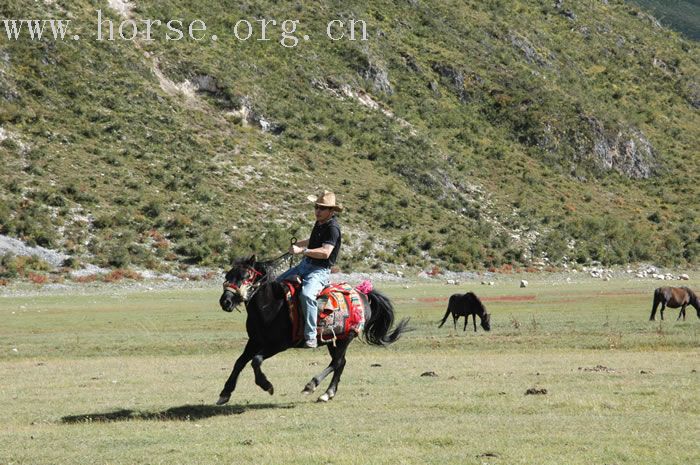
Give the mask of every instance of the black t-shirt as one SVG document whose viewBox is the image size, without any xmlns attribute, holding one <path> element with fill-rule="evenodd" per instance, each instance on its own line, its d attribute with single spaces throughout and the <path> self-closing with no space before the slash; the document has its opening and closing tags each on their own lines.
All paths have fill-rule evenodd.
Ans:
<svg viewBox="0 0 700 465">
<path fill-rule="evenodd" d="M 319 248 L 324 244 L 329 244 L 335 246 L 328 259 L 315 259 L 308 257 L 306 258 L 314 265 L 329 268 L 335 264 L 338 256 L 341 245 L 341 230 L 334 215 L 330 220 L 323 224 L 316 222 L 312 230 L 308 246 L 309 249 Z"/>
</svg>

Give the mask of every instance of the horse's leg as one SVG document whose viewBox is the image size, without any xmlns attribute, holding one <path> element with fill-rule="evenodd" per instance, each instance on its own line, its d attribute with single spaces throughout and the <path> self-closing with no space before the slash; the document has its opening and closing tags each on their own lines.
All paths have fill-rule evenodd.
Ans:
<svg viewBox="0 0 700 465">
<path fill-rule="evenodd" d="M 346 362 L 345 354 L 348 346 L 352 339 L 352 337 L 342 341 L 338 341 L 336 347 L 329 346 L 329 351 L 332 358 L 330 366 L 333 366 L 333 376 L 328 388 L 318 399 L 318 402 L 327 402 L 335 396 L 342 373 L 343 373 Z"/>
<path fill-rule="evenodd" d="M 227 380 L 223 389 L 220 394 L 220 396 L 216 403 L 218 405 L 222 405 L 228 402 L 232 393 L 235 389 L 238 376 L 247 363 L 250 361 L 257 350 L 256 345 L 252 340 L 249 340 L 246 345 L 243 352 L 235 362 L 232 372 Z"/>
<path fill-rule="evenodd" d="M 469 314 L 467 313 L 465 316 L 464 326 L 463 328 L 463 332 L 465 332 L 467 327 L 469 318 Z"/>
<path fill-rule="evenodd" d="M 681 308 L 678 315 L 677 322 L 681 317 L 682 314 L 683 320 L 684 322 L 686 318 L 686 308 L 687 304 L 683 304 Z"/>
<path fill-rule="evenodd" d="M 663 316 L 666 305 L 664 301 L 662 301 L 661 304 L 660 312 L 660 316 L 661 320 L 664 320 L 664 318 Z"/>
<path fill-rule="evenodd" d="M 281 350 L 274 349 L 267 347 L 253 356 L 251 364 L 255 374 L 255 383 L 271 395 L 274 394 L 274 390 L 273 385 L 269 381 L 261 369 L 262 362 L 267 358 L 271 357 Z"/>
<path fill-rule="evenodd" d="M 472 314 L 473 319 L 473 323 L 474 331 L 475 332 L 477 331 L 476 318 L 476 314 Z"/>
<path fill-rule="evenodd" d="M 330 355 L 332 359 L 328 366 L 320 373 L 312 378 L 306 385 L 302 391 L 303 394 L 309 394 L 315 391 L 318 386 L 330 373 L 334 371 L 333 358 L 333 350 L 334 348 L 330 345 L 328 345 L 328 350 Z"/>
<path fill-rule="evenodd" d="M 655 294 L 652 308 L 652 309 L 649 321 L 655 321 L 655 317 L 657 309 L 659 302 Z"/>
<path fill-rule="evenodd" d="M 453 312 L 453 325 L 456 332 L 456 324 L 459 317 L 459 315 L 455 312 Z"/>
</svg>

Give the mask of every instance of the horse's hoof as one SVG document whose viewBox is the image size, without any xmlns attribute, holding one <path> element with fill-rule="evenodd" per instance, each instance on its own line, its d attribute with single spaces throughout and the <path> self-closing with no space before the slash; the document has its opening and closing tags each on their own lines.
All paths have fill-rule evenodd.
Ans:
<svg viewBox="0 0 700 465">
<path fill-rule="evenodd" d="M 274 389 L 272 385 L 270 385 L 270 387 L 265 391 L 267 392 L 271 395 L 275 394 L 274 393 Z"/>
<path fill-rule="evenodd" d="M 216 403 L 216 405 L 223 405 L 227 403 L 230 399 L 230 396 L 220 396 Z"/>
<path fill-rule="evenodd" d="M 317 402 L 322 402 L 324 403 L 329 401 L 330 400 L 330 396 L 326 393 L 322 394 L 317 400 Z"/>
<path fill-rule="evenodd" d="M 302 393 L 306 395 L 310 394 L 314 392 L 316 388 L 316 386 L 311 383 L 308 383 L 302 391 Z"/>
</svg>

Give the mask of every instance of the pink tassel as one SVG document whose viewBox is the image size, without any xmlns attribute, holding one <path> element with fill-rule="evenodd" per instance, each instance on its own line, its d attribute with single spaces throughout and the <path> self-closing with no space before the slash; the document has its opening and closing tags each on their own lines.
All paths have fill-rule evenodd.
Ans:
<svg viewBox="0 0 700 465">
<path fill-rule="evenodd" d="M 371 281 L 369 280 L 364 280 L 360 285 L 356 286 L 356 290 L 366 295 L 370 293 L 373 289 L 373 285 Z"/>
</svg>

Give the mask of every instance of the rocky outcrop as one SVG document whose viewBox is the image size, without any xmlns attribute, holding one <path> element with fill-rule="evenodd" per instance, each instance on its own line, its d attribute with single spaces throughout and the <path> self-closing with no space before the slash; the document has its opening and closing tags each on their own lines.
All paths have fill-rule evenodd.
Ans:
<svg viewBox="0 0 700 465">
<path fill-rule="evenodd" d="M 189 80 L 195 86 L 196 90 L 200 92 L 204 92 L 216 95 L 220 94 L 222 90 L 217 83 L 217 81 L 214 77 L 207 75 L 196 75 Z"/>
<path fill-rule="evenodd" d="M 473 85 L 482 85 L 483 81 L 480 76 L 472 72 L 462 70 L 443 63 L 435 62 L 431 65 L 432 70 L 438 74 L 450 89 L 457 95 L 461 102 L 467 102 L 471 99 L 470 88 Z M 428 87 L 435 93 L 440 93 L 436 83 L 431 82 Z"/>
<path fill-rule="evenodd" d="M 586 121 L 590 129 L 590 135 L 592 147 L 592 155 L 597 165 L 606 170 L 612 169 L 630 178 L 643 179 L 650 177 L 655 166 L 655 152 L 651 143 L 641 131 L 635 128 L 618 128 L 611 130 L 606 130 L 601 122 L 595 118 L 589 117 Z"/>
<path fill-rule="evenodd" d="M 391 96 L 394 92 L 388 76 L 388 71 L 378 64 L 368 61 L 365 67 L 359 70 L 359 73 L 362 78 L 372 83 L 372 87 L 375 92 L 383 93 Z"/>
<path fill-rule="evenodd" d="M 564 4 L 563 0 L 556 0 L 554 4 L 555 10 L 556 8 L 559 12 L 561 14 L 567 18 L 572 21 L 576 21 L 576 15 L 572 10 L 565 7 Z"/>
<path fill-rule="evenodd" d="M 253 126 L 257 127 L 264 132 L 268 132 L 277 135 L 281 134 L 286 129 L 284 125 L 279 124 L 268 119 L 257 111 L 254 108 L 252 101 L 247 97 L 242 97 L 240 100 L 239 108 L 226 114 L 231 117 L 238 118 L 243 126 Z"/>
<path fill-rule="evenodd" d="M 127 0 L 108 0 L 108 6 L 116 12 L 120 14 L 124 19 L 130 19 L 133 15 L 134 4 Z"/>
<path fill-rule="evenodd" d="M 692 107 L 696 109 L 700 109 L 700 84 L 696 81 L 687 81 L 683 87 L 681 92 L 687 101 Z"/>
<path fill-rule="evenodd" d="M 0 50 L 0 98 L 9 102 L 12 102 L 20 98 L 18 93 L 10 82 L 6 71 L 10 66 L 10 55 L 7 51 Z"/>
<path fill-rule="evenodd" d="M 509 40 L 512 46 L 519 50 L 523 55 L 527 62 L 533 64 L 543 67 L 550 67 L 551 65 L 549 58 L 540 53 L 528 38 L 512 31 L 509 35 Z"/>
<path fill-rule="evenodd" d="M 624 122 L 614 122 L 605 124 L 597 117 L 580 114 L 568 124 L 563 124 L 551 118 L 541 121 L 534 119 L 528 112 L 519 120 L 514 122 L 513 130 L 521 143 L 537 148 L 538 152 L 545 152 L 562 163 L 572 162 L 572 172 L 577 178 L 584 179 L 587 171 L 596 172 L 613 170 L 631 179 L 648 179 L 659 166 L 656 150 L 643 131 Z"/>
</svg>

